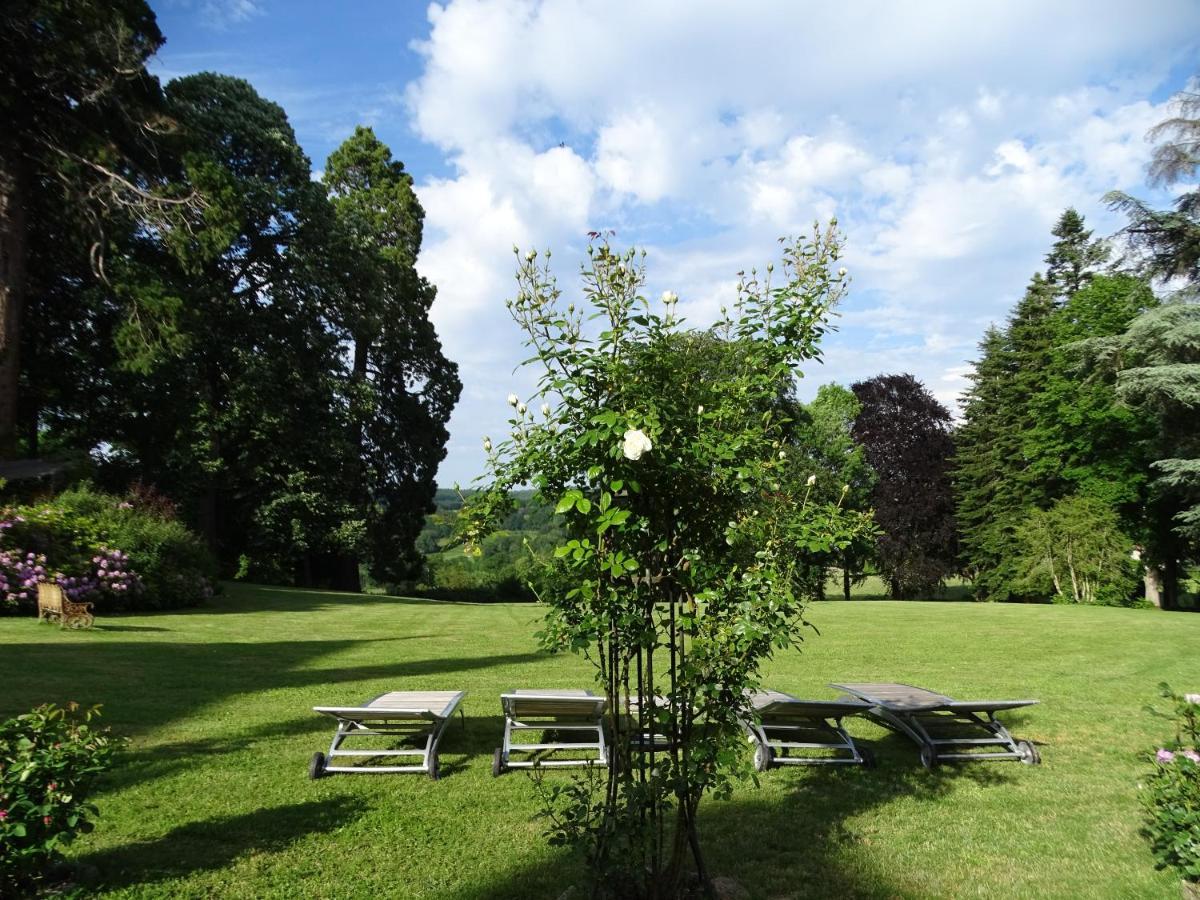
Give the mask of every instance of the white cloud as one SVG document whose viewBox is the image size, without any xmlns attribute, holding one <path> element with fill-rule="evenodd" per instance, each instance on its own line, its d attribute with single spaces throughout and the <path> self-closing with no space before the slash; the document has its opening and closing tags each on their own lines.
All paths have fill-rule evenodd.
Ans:
<svg viewBox="0 0 1200 900">
<path fill-rule="evenodd" d="M 523 355 L 502 303 L 512 288 L 512 244 L 552 246 L 566 288 L 572 280 L 586 230 L 615 227 L 618 241 L 648 245 L 652 294 L 669 287 L 681 294 L 680 313 L 704 325 L 732 295 L 736 271 L 769 261 L 776 237 L 835 212 L 846 231 L 853 288 L 823 369 L 811 374 L 809 388 L 833 377 L 846 382 L 886 371 L 912 371 L 945 403 L 963 384 L 963 368 L 988 321 L 1001 319 L 1047 251 L 1050 225 L 1065 206 L 1075 205 L 1101 235 L 1119 224 L 1098 202 L 1111 187 L 1144 191 L 1145 131 L 1164 111 L 1146 99 L 1179 65 L 1195 58 L 1200 7 L 1186 0 L 1143 3 L 952 2 L 827 4 L 671 2 L 653 4 L 463 0 L 430 7 L 430 35 L 417 45 L 426 67 L 404 96 L 415 132 L 446 151 L 453 174 L 419 186 L 428 221 L 421 269 L 440 287 L 434 315 L 451 357 L 461 361 L 468 388 L 452 425 L 454 442 L 443 481 L 477 471 L 479 438 L 504 422 L 493 401 L 531 376 L 507 374 Z"/>
</svg>

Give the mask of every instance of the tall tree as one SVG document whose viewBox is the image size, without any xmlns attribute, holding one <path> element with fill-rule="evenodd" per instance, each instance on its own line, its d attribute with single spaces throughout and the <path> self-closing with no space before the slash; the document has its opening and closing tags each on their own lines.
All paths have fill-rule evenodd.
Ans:
<svg viewBox="0 0 1200 900">
<path fill-rule="evenodd" d="M 851 386 L 862 408 L 854 422 L 853 436 L 863 447 L 877 478 L 872 494 L 876 523 L 882 533 L 878 539 L 877 558 L 880 572 L 887 581 L 892 597 L 908 600 L 939 588 L 957 569 L 957 537 L 950 471 L 953 448 L 950 413 L 911 375 L 882 375 Z"/>
<path fill-rule="evenodd" d="M 1051 231 L 1057 239 L 1046 258 L 1047 267 L 1046 279 L 1061 295 L 1068 296 L 1080 290 L 1089 282 L 1099 267 L 1107 261 L 1110 250 L 1103 241 L 1093 240 L 1091 230 L 1086 229 L 1083 217 L 1073 208 L 1067 208 Z"/>
<path fill-rule="evenodd" d="M 814 474 L 813 500 L 840 504 L 844 510 L 869 511 L 875 475 L 868 462 L 864 448 L 854 440 L 853 425 L 862 408 L 854 393 L 841 385 L 831 383 L 819 387 L 816 398 L 795 411 L 794 441 L 805 471 Z M 864 532 L 838 550 L 830 563 L 841 568 L 844 599 L 850 599 L 852 585 L 864 577 L 862 571 L 874 548 L 875 535 Z M 823 594 L 824 582 L 824 577 L 816 587 L 819 595 Z"/>
<path fill-rule="evenodd" d="M 61 206 L 73 220 L 89 222 L 87 235 L 94 267 L 102 272 L 103 224 L 114 210 L 160 230 L 193 198 L 165 193 L 158 189 L 156 150 L 159 135 L 166 127 L 158 81 L 147 73 L 145 63 L 164 41 L 151 11 L 143 0 L 78 0 L 68 3 L 45 0 L 10 0 L 0 18 L 0 212 L 0 455 L 15 451 L 21 332 L 24 317 L 31 208 L 43 195 L 56 192 L 69 199 Z M 39 212 L 53 208 L 42 202 Z"/>
<path fill-rule="evenodd" d="M 1130 221 L 1118 234 L 1126 240 L 1134 263 L 1143 272 L 1153 278 L 1167 280 L 1179 278 L 1192 285 L 1200 283 L 1200 186 L 1179 194 L 1170 210 L 1154 210 L 1144 201 L 1120 191 L 1110 192 L 1104 197 L 1110 208 L 1124 212 Z M 1150 130 L 1147 139 L 1158 142 L 1147 170 L 1152 184 L 1165 186 L 1187 183 L 1194 179 L 1200 166 L 1200 95 L 1193 80 L 1191 88 L 1173 97 L 1173 114 Z"/>
<path fill-rule="evenodd" d="M 383 581 L 409 577 L 421 563 L 414 545 L 427 513 L 434 511 L 435 475 L 448 438 L 446 424 L 461 391 L 456 365 L 446 359 L 428 313 L 437 291 L 415 268 L 421 244 L 424 212 L 413 190 L 411 177 L 371 129 L 360 126 L 327 160 L 324 175 L 339 229 L 345 279 L 334 313 L 349 342 L 352 365 L 347 386 L 351 439 L 355 449 L 354 498 L 365 519 L 367 548 L 372 574 Z M 346 576 L 357 579 L 356 563 Z"/>
<path fill-rule="evenodd" d="M 1137 317 L 1122 334 L 1087 341 L 1082 349 L 1101 370 L 1116 374 L 1116 391 L 1121 400 L 1144 417 L 1153 429 L 1153 480 L 1148 512 L 1151 534 L 1150 563 L 1162 571 L 1162 606 L 1169 609 L 1177 605 L 1183 563 L 1200 557 L 1200 304 L 1176 302 L 1152 308 Z"/>
</svg>

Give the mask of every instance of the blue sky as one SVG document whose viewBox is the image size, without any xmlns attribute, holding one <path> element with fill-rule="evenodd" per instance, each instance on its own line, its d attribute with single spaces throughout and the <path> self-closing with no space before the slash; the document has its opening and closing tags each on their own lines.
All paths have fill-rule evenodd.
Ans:
<svg viewBox="0 0 1200 900">
<path fill-rule="evenodd" d="M 836 215 L 846 234 L 852 287 L 821 365 L 804 372 L 802 397 L 829 380 L 845 383 L 884 372 L 910 372 L 952 405 L 985 326 L 1002 320 L 1049 249 L 1049 230 L 1064 207 L 1076 206 L 1101 236 L 1121 225 L 1099 200 L 1108 189 L 1122 188 L 1165 204 L 1170 198 L 1145 186 L 1146 130 L 1167 114 L 1166 101 L 1197 72 L 1200 5 L 1192 0 L 1057 2 L 800 2 L 452 0 L 442 4 L 364 0 L 338 5 L 292 0 L 152 0 L 167 42 L 154 67 L 163 79 L 206 69 L 244 77 L 285 109 L 316 170 L 358 123 L 370 124 L 413 174 L 428 217 L 420 268 L 440 289 L 432 314 L 449 356 L 460 364 L 464 385 L 439 483 L 468 482 L 483 469 L 482 438 L 505 434 L 510 390 L 528 396 L 535 373 L 512 370 L 525 355 L 503 305 L 512 288 L 513 245 L 553 249 L 563 287 L 569 291 L 590 230 L 615 229 L 617 243 L 646 247 L 651 296 L 669 288 L 680 295 L 679 311 L 694 324 L 707 324 L 732 292 L 738 270 L 771 261 L 777 236 L 798 234 L 814 220 Z"/>
</svg>

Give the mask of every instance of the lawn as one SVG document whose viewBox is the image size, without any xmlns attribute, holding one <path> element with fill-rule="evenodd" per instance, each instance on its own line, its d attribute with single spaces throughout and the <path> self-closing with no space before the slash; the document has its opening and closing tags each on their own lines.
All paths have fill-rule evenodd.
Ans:
<svg viewBox="0 0 1200 900">
<path fill-rule="evenodd" d="M 0 716 L 49 700 L 103 702 L 107 722 L 133 742 L 99 797 L 100 827 L 73 847 L 72 856 L 99 871 L 98 892 L 108 896 L 555 898 L 581 877 L 575 860 L 541 840 L 534 786 L 522 772 L 492 779 L 489 761 L 502 733 L 498 693 L 513 687 L 589 687 L 589 669 L 580 658 L 546 656 L 535 649 L 538 607 L 514 604 L 476 606 L 233 585 L 203 610 L 102 619 L 93 632 L 66 632 L 26 619 L 0 619 Z M 862 720 L 850 726 L 880 757 L 878 770 L 783 769 L 744 783 L 729 802 L 707 801 L 700 827 L 714 873 L 735 877 L 754 897 L 1178 897 L 1178 880 L 1154 869 L 1139 829 L 1136 783 L 1149 749 L 1170 729 L 1150 712 L 1158 681 L 1200 690 L 1200 615 L 1142 610 L 950 603 L 827 603 L 811 609 L 821 634 L 771 663 L 769 685 L 801 695 L 832 696 L 826 681 L 896 679 L 966 696 L 1035 696 L 1043 703 L 1008 716 L 1016 735 L 1037 741 L 1045 763 L 1040 768 L 1002 762 L 924 772 L 912 745 Z M 308 711 L 313 704 L 352 703 L 390 689 L 465 689 L 466 730 L 454 725 L 443 742 L 443 781 L 417 776 L 339 776 L 308 782 L 307 761 L 331 736 L 325 720 Z"/>
</svg>

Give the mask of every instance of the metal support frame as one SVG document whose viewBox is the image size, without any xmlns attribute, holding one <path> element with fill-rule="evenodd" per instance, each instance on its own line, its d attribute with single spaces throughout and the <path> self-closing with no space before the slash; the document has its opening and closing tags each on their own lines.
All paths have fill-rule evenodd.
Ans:
<svg viewBox="0 0 1200 900">
<path fill-rule="evenodd" d="M 555 715 L 514 717 L 506 707 L 503 744 L 499 751 L 498 770 L 525 768 L 603 766 L 608 765 L 608 748 L 605 740 L 603 716 L 587 721 L 574 717 Z M 597 739 L 592 742 L 545 742 L 544 733 L 550 730 L 594 733 Z M 580 759 L 512 758 L 512 753 L 533 754 L 544 754 L 578 750 L 597 750 L 597 757 Z M 512 736 L 517 731 L 539 731 L 543 733 L 543 742 L 529 744 L 513 743 Z"/>
<path fill-rule="evenodd" d="M 788 765 L 827 765 L 838 764 L 867 765 L 868 761 L 843 726 L 841 716 L 815 718 L 795 724 L 779 724 L 743 720 L 751 741 L 772 751 L 763 768 Z M 819 749 L 849 754 L 834 756 L 791 755 L 791 751 Z M 831 740 L 788 740 L 789 737 L 819 737 L 821 735 Z"/>
<path fill-rule="evenodd" d="M 996 759 L 1026 760 L 1027 753 L 1022 751 L 1008 729 L 996 719 L 994 711 L 984 710 L 986 720 L 975 711 L 940 709 L 900 712 L 877 706 L 866 715 L 880 724 L 911 738 L 922 749 L 922 761 L 927 764 L 948 761 L 966 761 Z M 939 730 L 955 726 L 977 727 L 984 730 L 989 737 L 970 737 L 936 736 Z M 966 747 L 971 746 L 999 746 L 1006 749 L 996 752 L 945 752 L 942 748 Z"/>
<path fill-rule="evenodd" d="M 330 773 L 419 773 L 432 774 L 436 771 L 437 749 L 439 741 L 453 718 L 452 714 L 444 719 L 431 718 L 427 721 L 340 718 L 327 755 L 329 760 L 340 757 L 372 758 L 387 757 L 421 757 L 421 763 L 413 765 L 325 765 L 324 771 Z M 424 747 L 404 749 L 343 750 L 339 748 L 349 738 L 367 736 L 393 737 L 402 740 L 425 738 Z M 465 715 L 460 707 L 458 711 L 465 730 Z"/>
</svg>

